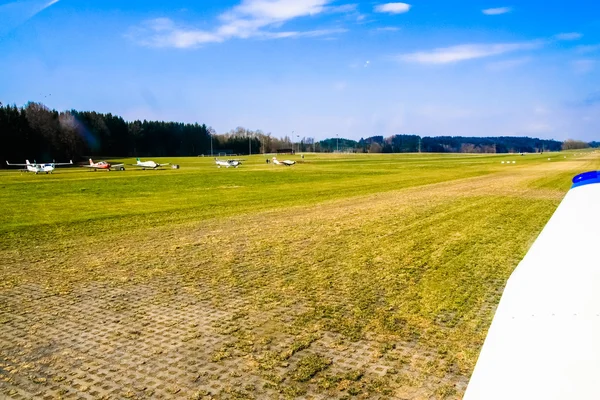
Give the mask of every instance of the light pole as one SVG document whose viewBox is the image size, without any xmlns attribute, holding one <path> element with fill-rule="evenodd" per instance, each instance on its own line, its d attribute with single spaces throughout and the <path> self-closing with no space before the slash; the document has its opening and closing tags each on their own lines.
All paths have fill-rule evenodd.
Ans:
<svg viewBox="0 0 600 400">
<path fill-rule="evenodd" d="M 299 135 L 297 135 L 297 152 L 300 152 L 300 146 Z"/>
<path fill-rule="evenodd" d="M 292 131 L 292 134 L 290 140 L 291 141 L 292 153 L 294 153 L 293 140 L 293 136 L 295 132 L 296 131 Z"/>
</svg>

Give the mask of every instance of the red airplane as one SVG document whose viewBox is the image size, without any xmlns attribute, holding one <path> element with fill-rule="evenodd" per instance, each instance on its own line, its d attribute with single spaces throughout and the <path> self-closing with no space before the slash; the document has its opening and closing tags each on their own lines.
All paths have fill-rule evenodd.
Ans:
<svg viewBox="0 0 600 400">
<path fill-rule="evenodd" d="M 101 161 L 96 163 L 95 164 L 91 158 L 89 160 L 89 165 L 83 165 L 83 167 L 89 168 L 95 170 L 103 170 L 110 171 L 111 169 L 124 170 L 124 164 L 120 164 L 112 165 L 109 163 L 105 161 Z"/>
</svg>

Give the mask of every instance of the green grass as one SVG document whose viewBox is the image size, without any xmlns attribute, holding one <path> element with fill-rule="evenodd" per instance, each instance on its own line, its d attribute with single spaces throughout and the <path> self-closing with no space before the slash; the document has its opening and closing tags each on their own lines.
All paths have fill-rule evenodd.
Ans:
<svg viewBox="0 0 600 400">
<path fill-rule="evenodd" d="M 244 323 L 245 314 L 219 328 L 239 340 L 213 355 L 217 362 L 238 354 L 252 354 L 261 368 L 268 371 L 309 348 L 325 332 L 333 332 L 350 341 L 367 340 L 379 342 L 379 357 L 395 361 L 399 369 L 408 362 L 423 375 L 397 378 L 395 384 L 420 386 L 425 376 L 469 376 L 507 278 L 526 252 L 568 190 L 574 174 L 600 167 L 600 157 L 591 151 L 578 156 L 568 152 L 539 155 L 309 155 L 291 168 L 267 165 L 263 156 L 251 156 L 239 169 L 217 169 L 209 158 L 162 159 L 182 165 L 180 170 L 91 172 L 76 169 L 59 169 L 52 175 L 32 175 L 9 171 L 0 171 L 0 283 L 0 291 L 31 282 L 63 294 L 93 281 L 138 283 L 176 278 L 180 285 L 201 286 L 214 305 L 226 307 L 233 293 L 247 300 L 250 315 L 284 309 L 285 318 L 273 327 L 297 338 L 278 352 L 265 353 L 259 343 L 270 334 L 253 332 Z M 290 376 L 295 383 L 283 391 L 304 391 L 303 385 L 329 367 L 329 359 L 303 355 Z M 345 376 L 323 386 L 332 387 L 345 380 L 352 396 L 363 390 L 387 393 L 388 378 L 358 385 Z M 410 344 L 429 354 L 424 361 L 406 360 L 394 355 L 392 342 Z M 435 389 L 440 397 L 454 396 L 456 390 L 450 381 Z M 517 165 L 500 164 L 504 160 L 517 160 Z"/>
</svg>

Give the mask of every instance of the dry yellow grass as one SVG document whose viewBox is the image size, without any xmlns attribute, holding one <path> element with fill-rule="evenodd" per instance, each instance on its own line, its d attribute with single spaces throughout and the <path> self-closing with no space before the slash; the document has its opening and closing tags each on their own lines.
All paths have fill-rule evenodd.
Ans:
<svg viewBox="0 0 600 400">
<path fill-rule="evenodd" d="M 112 338 L 118 343 L 143 343 L 154 323 L 135 325 L 146 318 L 172 313 L 180 319 L 170 329 L 173 345 L 155 356 L 157 361 L 178 350 L 187 356 L 177 361 L 185 365 L 195 353 L 197 365 L 214 365 L 220 373 L 196 373 L 197 381 L 178 382 L 179 394 L 228 398 L 290 397 L 305 396 L 335 397 L 454 398 L 462 395 L 506 280 L 555 209 L 569 186 L 569 176 L 598 167 L 598 157 L 593 154 L 550 164 L 538 157 L 511 169 L 498 169 L 498 158 L 472 158 L 482 164 L 467 168 L 463 178 L 460 167 L 440 180 L 428 175 L 416 184 L 392 186 L 394 182 L 406 182 L 403 170 L 392 170 L 386 161 L 383 169 L 360 167 L 370 174 L 361 175 L 355 195 L 327 195 L 315 202 L 316 188 L 302 182 L 292 192 L 305 194 L 284 208 L 264 195 L 265 206 L 216 215 L 194 213 L 154 227 L 108 224 L 114 229 L 107 238 L 82 233 L 86 222 L 58 235 L 59 241 L 26 240 L 20 224 L 3 241 L 0 256 L 2 274 L 0 322 L 11 327 L 22 315 L 32 315 L 43 321 L 36 328 L 51 341 L 51 333 L 43 333 L 43 324 L 59 324 L 63 314 L 55 305 L 37 302 L 17 304 L 9 298 L 27 290 L 72 302 L 74 309 L 98 295 L 92 288 L 101 282 L 103 293 L 111 294 L 104 307 L 111 317 L 124 315 L 120 333 Z M 21 345 L 13 343 L 13 352 L 2 352 L 5 365 L 32 363 L 54 378 L 58 373 L 52 361 L 42 368 L 34 350 L 29 358 L 16 356 Z M 334 168 L 328 159 L 310 165 L 310 172 Z M 331 188 L 322 182 L 321 191 L 336 190 L 342 183 L 332 176 Z M 149 389 L 131 388 L 132 397 L 148 397 Z M 189 310 L 199 305 L 211 318 L 195 315 Z M 93 329 L 101 329 L 101 322 L 85 315 Z M 11 385 L 10 390 L 28 387 L 14 379 Z M 391 184 L 376 190 L 368 182 Z M 130 299 L 138 294 L 146 302 L 139 304 Z M 62 343 L 56 351 L 68 350 L 68 343 Z M 129 364 L 116 362 L 117 372 Z M 193 345 L 204 342 L 202 351 Z M 409 170 L 416 175 L 420 166 Z"/>
</svg>

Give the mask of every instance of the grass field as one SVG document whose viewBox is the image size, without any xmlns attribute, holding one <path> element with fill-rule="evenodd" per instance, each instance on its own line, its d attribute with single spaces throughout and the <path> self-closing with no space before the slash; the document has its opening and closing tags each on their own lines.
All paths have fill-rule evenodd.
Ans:
<svg viewBox="0 0 600 400">
<path fill-rule="evenodd" d="M 267 165 L 263 156 L 248 157 L 241 168 L 217 169 L 209 158 L 154 159 L 181 164 L 181 169 L 88 172 L 75 168 L 57 169 L 52 176 L 0 171 L 0 329 L 0 393 L 11 398 L 250 398 L 461 398 L 506 280 L 570 188 L 573 175 L 600 167 L 599 153 L 564 153 L 537 155 L 309 155 L 292 167 Z M 513 159 L 517 164 L 500 164 Z"/>
</svg>

